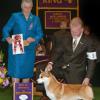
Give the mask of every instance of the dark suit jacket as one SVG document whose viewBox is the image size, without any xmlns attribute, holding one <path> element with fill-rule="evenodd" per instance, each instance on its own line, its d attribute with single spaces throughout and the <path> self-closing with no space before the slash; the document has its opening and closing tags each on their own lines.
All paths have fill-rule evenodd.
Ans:
<svg viewBox="0 0 100 100">
<path fill-rule="evenodd" d="M 63 30 L 59 31 L 58 32 L 58 36 L 56 31 L 56 34 L 55 32 L 53 43 L 55 47 L 53 48 L 54 50 L 52 56 L 52 58 L 51 59 L 54 64 L 54 67 L 60 67 L 64 75 L 66 75 L 67 81 L 69 83 L 82 83 L 83 79 L 86 77 L 91 78 L 93 74 L 95 66 L 95 60 L 91 60 L 87 58 L 87 52 L 94 52 L 95 50 L 93 43 L 93 40 L 89 37 L 88 37 L 83 34 L 74 52 L 73 53 L 72 46 L 72 38 L 70 33 L 66 31 L 61 31 Z M 66 69 L 62 69 L 62 66 L 67 66 L 67 68 Z"/>
<path fill-rule="evenodd" d="M 55 32 L 52 38 L 52 48 L 53 46 L 51 56 L 51 61 L 53 58 L 53 62 L 56 62 L 59 67 L 61 65 L 63 60 L 59 57 L 54 55 L 56 54 L 55 53 L 59 52 L 61 48 L 61 46 L 63 42 L 64 36 L 66 36 L 66 30 L 60 30 L 56 32 Z M 56 57 L 57 57 L 57 58 L 56 59 Z M 57 61 L 54 61 L 55 60 Z"/>
</svg>

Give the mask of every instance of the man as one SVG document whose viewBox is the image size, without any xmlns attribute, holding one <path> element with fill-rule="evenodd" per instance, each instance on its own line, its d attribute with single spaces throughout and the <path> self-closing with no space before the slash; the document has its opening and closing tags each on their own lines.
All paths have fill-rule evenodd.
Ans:
<svg viewBox="0 0 100 100">
<path fill-rule="evenodd" d="M 90 80 L 92 77 L 95 66 L 96 54 L 93 44 L 93 41 L 88 37 L 84 35 L 83 30 L 84 29 L 82 20 L 78 17 L 76 17 L 72 19 L 70 23 L 70 34 L 66 32 L 66 35 L 63 36 L 63 39 L 61 43 L 55 49 L 53 54 L 51 58 L 51 60 L 48 64 L 46 69 L 44 70 L 52 70 L 55 75 L 56 76 L 61 75 L 64 79 L 66 83 L 73 84 L 81 84 L 88 85 L 90 82 Z M 62 59 L 62 62 L 60 63 L 58 63 L 59 58 L 60 59 Z"/>
</svg>

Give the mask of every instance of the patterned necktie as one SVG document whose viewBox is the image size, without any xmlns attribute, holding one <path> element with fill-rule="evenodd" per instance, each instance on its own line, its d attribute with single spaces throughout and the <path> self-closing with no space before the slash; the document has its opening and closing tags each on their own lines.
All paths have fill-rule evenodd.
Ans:
<svg viewBox="0 0 100 100">
<path fill-rule="evenodd" d="M 75 51 L 77 44 L 77 40 L 76 38 L 73 42 L 73 53 Z"/>
</svg>

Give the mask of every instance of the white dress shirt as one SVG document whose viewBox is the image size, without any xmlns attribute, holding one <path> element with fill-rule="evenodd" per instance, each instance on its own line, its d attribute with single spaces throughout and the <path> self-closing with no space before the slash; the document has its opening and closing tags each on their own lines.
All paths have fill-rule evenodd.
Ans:
<svg viewBox="0 0 100 100">
<path fill-rule="evenodd" d="M 73 44 L 76 39 L 77 42 L 76 43 L 75 50 L 81 38 L 83 33 L 80 33 L 82 34 L 78 37 L 73 38 Z"/>
</svg>

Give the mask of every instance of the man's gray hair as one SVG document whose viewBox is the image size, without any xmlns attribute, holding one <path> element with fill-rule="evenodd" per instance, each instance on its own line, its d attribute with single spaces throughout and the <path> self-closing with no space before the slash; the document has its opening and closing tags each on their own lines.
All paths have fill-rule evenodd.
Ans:
<svg viewBox="0 0 100 100">
<path fill-rule="evenodd" d="M 81 25 L 83 27 L 84 26 L 83 22 L 80 17 L 75 17 L 71 20 L 70 25 L 70 26 L 77 27 L 79 25 Z"/>
<path fill-rule="evenodd" d="M 31 4 L 33 7 L 33 1 L 31 0 L 22 0 L 21 7 L 22 9 L 25 3 L 27 3 Z"/>
</svg>

